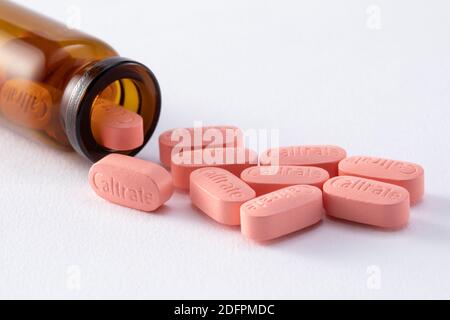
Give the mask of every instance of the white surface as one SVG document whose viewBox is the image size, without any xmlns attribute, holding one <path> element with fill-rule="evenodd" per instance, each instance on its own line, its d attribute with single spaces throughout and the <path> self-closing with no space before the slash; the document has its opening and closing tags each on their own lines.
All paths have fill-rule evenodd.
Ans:
<svg viewBox="0 0 450 320">
<path fill-rule="evenodd" d="M 89 164 L 75 154 L 62 152 L 30 140 L 0 125 L 1 174 L 0 196 L 0 298 L 406 298 L 450 298 L 450 169 L 449 127 L 450 121 L 450 26 L 448 1 L 205 1 L 59 1 L 27 1 L 20 2 L 62 21 L 69 21 L 77 5 L 81 12 L 81 29 L 106 40 L 122 53 L 149 65 L 159 78 L 164 94 L 163 112 L 158 132 L 174 127 L 192 125 L 193 120 L 202 120 L 208 124 L 227 123 L 256 129 L 279 128 L 281 144 L 329 143 L 344 146 L 350 154 L 368 154 L 418 162 L 426 168 L 427 199 L 412 211 L 410 227 L 398 232 L 387 232 L 326 219 L 320 226 L 267 245 L 259 245 L 246 240 L 238 230 L 219 226 L 194 210 L 185 194 L 177 194 L 158 214 L 144 214 L 106 203 L 91 193 L 86 178 Z M 377 275 L 369 277 L 370 265 L 381 271 L 381 289 L 368 285 Z M 366 11 L 373 3 L 381 10 L 381 28 L 369 17 L 376 7 Z M 157 159 L 156 138 L 141 156 Z"/>
</svg>

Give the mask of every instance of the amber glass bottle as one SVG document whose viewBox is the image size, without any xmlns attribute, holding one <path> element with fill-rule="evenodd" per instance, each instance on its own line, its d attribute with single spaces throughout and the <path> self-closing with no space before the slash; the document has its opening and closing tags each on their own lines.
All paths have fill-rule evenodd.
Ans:
<svg viewBox="0 0 450 320">
<path fill-rule="evenodd" d="M 92 161 L 96 161 L 110 153 L 119 151 L 106 148 L 96 141 L 91 125 L 91 115 L 98 98 L 107 99 L 122 107 L 139 114 L 144 120 L 144 145 L 134 150 L 120 151 L 123 154 L 134 155 L 142 148 L 152 135 L 159 119 L 161 104 L 161 96 L 158 83 L 152 72 L 140 63 L 118 56 L 117 52 L 104 42 L 72 29 L 9 1 L 0 1 L 0 117 L 17 126 L 24 127 L 66 146 L 70 147 Z"/>
</svg>

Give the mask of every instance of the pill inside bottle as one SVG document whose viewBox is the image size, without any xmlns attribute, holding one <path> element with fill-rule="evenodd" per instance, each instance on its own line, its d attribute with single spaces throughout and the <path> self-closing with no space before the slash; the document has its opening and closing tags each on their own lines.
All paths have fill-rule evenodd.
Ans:
<svg viewBox="0 0 450 320">
<path fill-rule="evenodd" d="M 115 153 L 120 153 L 126 155 L 133 155 L 144 146 L 149 137 L 148 133 L 154 130 L 150 127 L 154 125 L 147 120 L 150 115 L 147 111 L 152 108 L 148 106 L 149 100 L 141 93 L 139 85 L 135 80 L 126 78 L 109 82 L 104 82 L 102 88 L 98 90 L 96 95 L 92 100 L 89 113 L 89 117 L 87 121 L 89 125 L 84 127 L 85 132 L 90 136 L 96 147 L 100 152 Z"/>
<path fill-rule="evenodd" d="M 140 147 L 144 142 L 144 122 L 142 117 L 135 112 L 117 104 L 113 101 L 101 98 L 97 98 L 94 102 L 91 113 L 91 129 L 96 142 L 104 147 L 112 150 L 123 151 L 132 150 Z"/>
</svg>

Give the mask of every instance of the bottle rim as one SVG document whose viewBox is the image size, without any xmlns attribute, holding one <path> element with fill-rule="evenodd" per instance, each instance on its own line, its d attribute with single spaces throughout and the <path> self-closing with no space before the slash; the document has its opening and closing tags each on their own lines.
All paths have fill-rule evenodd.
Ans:
<svg viewBox="0 0 450 320">
<path fill-rule="evenodd" d="M 62 101 L 61 110 L 62 122 L 70 143 L 75 150 L 77 152 L 89 160 L 95 162 L 112 153 L 120 153 L 132 156 L 136 155 L 148 142 L 154 133 L 159 120 L 161 109 L 161 92 L 159 84 L 155 76 L 151 70 L 141 63 L 121 57 L 112 57 L 92 63 L 85 67 L 78 73 L 73 76 L 66 89 Z M 137 89 L 141 91 L 146 89 L 145 83 L 153 85 L 153 94 L 151 95 L 154 100 L 152 106 L 141 105 L 139 113 L 145 113 L 147 108 L 153 107 L 152 116 L 146 116 L 146 129 L 144 135 L 144 143 L 139 147 L 133 150 L 122 152 L 108 149 L 98 143 L 94 137 L 91 127 L 91 111 L 93 103 L 99 94 L 110 84 L 122 79 L 129 79 L 141 84 Z M 143 92 L 139 92 L 141 96 Z"/>
</svg>

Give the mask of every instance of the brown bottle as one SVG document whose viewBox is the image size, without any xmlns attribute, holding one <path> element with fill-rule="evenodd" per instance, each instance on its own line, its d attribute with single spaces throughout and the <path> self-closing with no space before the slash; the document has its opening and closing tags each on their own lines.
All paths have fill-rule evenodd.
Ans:
<svg viewBox="0 0 450 320">
<path fill-rule="evenodd" d="M 62 145 L 70 146 L 78 153 L 95 162 L 111 152 L 134 155 L 148 142 L 158 123 L 161 107 L 161 95 L 158 83 L 152 72 L 142 64 L 119 56 L 110 46 L 99 40 L 77 31 L 72 30 L 57 22 L 8 1 L 0 1 L 0 116 L 17 125 L 43 134 Z M 144 120 L 144 144 L 136 149 L 123 151 L 109 149 L 101 145 L 94 136 L 91 119 L 92 112 L 98 98 L 105 99 L 130 111 L 138 113 Z"/>
</svg>

